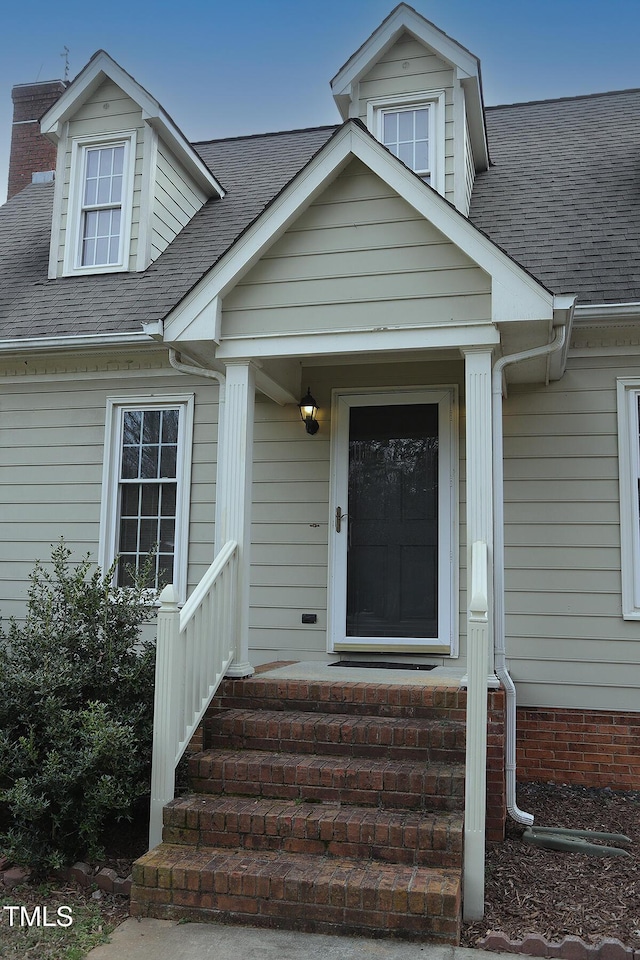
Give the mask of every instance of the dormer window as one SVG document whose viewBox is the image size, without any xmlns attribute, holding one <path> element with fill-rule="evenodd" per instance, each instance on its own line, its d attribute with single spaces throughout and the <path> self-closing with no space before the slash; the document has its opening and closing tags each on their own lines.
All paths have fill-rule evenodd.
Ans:
<svg viewBox="0 0 640 960">
<path fill-rule="evenodd" d="M 408 167 L 438 191 L 444 194 L 445 116 L 445 91 L 426 91 L 421 93 L 370 100 L 367 104 L 367 125 L 372 134 Z"/>
<path fill-rule="evenodd" d="M 87 139 L 74 139 L 72 143 L 69 194 L 69 214 L 67 220 L 64 266 L 65 274 L 110 272 L 129 269 L 135 147 L 135 132 L 128 132 L 116 138 L 109 136 Z"/>
<path fill-rule="evenodd" d="M 429 118 L 430 106 L 426 105 L 416 108 L 381 110 L 381 141 L 389 150 L 411 169 L 422 177 L 426 182 L 430 182 L 431 171 L 430 156 Z"/>
<path fill-rule="evenodd" d="M 87 148 L 84 152 L 84 185 L 83 192 L 80 266 L 101 266 L 121 264 L 123 172 L 126 143 L 113 146 Z"/>
</svg>

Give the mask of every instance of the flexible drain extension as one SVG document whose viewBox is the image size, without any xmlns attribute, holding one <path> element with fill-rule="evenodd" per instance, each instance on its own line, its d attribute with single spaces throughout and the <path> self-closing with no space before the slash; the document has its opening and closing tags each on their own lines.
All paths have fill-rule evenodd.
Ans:
<svg viewBox="0 0 640 960">
<path fill-rule="evenodd" d="M 567 852 L 580 853 L 595 857 L 616 856 L 631 856 L 629 852 L 617 845 L 631 843 L 631 838 L 621 834 L 539 826 L 531 826 L 524 831 L 523 840 L 535 846 Z M 609 841 L 612 845 L 593 843 L 592 840 Z"/>
</svg>

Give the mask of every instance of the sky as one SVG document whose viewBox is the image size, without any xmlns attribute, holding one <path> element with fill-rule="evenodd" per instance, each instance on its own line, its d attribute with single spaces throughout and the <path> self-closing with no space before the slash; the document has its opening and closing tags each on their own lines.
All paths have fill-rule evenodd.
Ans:
<svg viewBox="0 0 640 960">
<path fill-rule="evenodd" d="M 65 0 L 61 5 L 42 0 L 24 0 L 6 5 L 0 21 L 0 203 L 5 200 L 12 112 L 11 89 L 14 84 L 62 78 L 65 70 L 64 47 L 69 48 L 69 77 L 73 79 L 97 49 L 103 48 L 160 102 L 191 141 L 335 123 L 340 120 L 328 86 L 331 78 L 395 6 L 394 0 L 176 0 L 115 0 L 102 4 Z M 508 0 L 412 0 L 416 9 L 481 59 L 486 105 L 578 95 L 640 86 L 640 61 L 637 55 L 640 15 L 639 0 Z"/>
</svg>

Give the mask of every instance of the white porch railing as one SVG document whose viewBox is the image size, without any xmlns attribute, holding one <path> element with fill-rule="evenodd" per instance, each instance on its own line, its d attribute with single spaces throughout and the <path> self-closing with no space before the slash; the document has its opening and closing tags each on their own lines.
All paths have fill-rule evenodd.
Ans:
<svg viewBox="0 0 640 960">
<path fill-rule="evenodd" d="M 467 655 L 468 673 L 467 697 L 464 853 L 463 888 L 463 911 L 465 921 L 480 919 L 484 916 L 485 831 L 486 817 L 487 702 L 487 686 L 489 655 L 490 629 L 488 614 L 488 550 L 486 542 L 478 540 L 473 543 L 471 551 L 470 594 L 468 613 Z"/>
<path fill-rule="evenodd" d="M 227 541 L 184 606 L 180 611 L 173 585 L 166 586 L 160 596 L 156 658 L 149 847 L 154 848 L 162 840 L 162 813 L 164 805 L 174 797 L 176 767 L 235 655 L 237 619 L 237 581 L 238 549 L 236 541 Z"/>
</svg>

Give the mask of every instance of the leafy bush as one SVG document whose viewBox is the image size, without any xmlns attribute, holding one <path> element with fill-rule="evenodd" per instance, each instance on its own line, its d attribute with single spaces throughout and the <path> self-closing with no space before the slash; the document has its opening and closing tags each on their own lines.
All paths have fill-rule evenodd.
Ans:
<svg viewBox="0 0 640 960">
<path fill-rule="evenodd" d="M 0 629 L 0 844 L 15 862 L 25 864 L 40 872 L 60 867 L 82 857 L 99 858 L 104 831 L 116 821 L 131 818 L 136 800 L 149 792 L 152 733 L 155 646 L 140 636 L 140 625 L 155 612 L 144 584 L 144 569 L 128 590 L 113 590 L 113 570 L 104 574 L 87 559 L 76 565 L 70 563 L 71 551 L 61 542 L 52 552 L 50 569 L 37 562 L 31 577 L 25 622 L 10 621 L 7 631 Z"/>
</svg>

